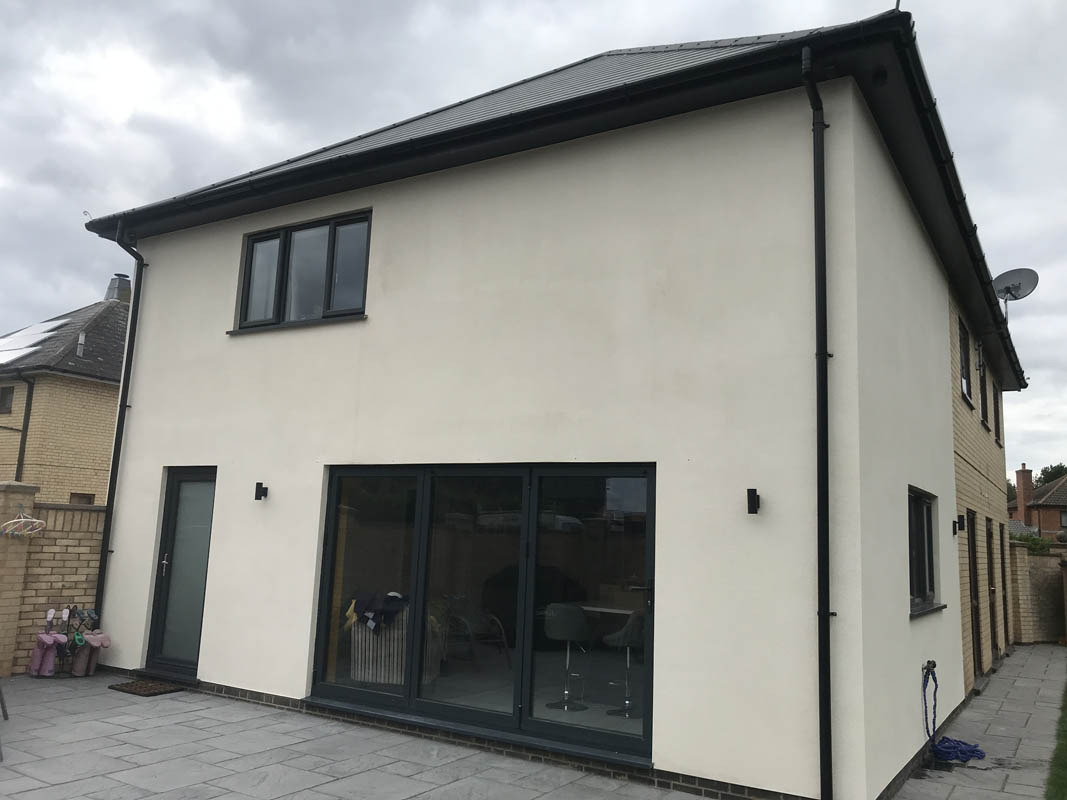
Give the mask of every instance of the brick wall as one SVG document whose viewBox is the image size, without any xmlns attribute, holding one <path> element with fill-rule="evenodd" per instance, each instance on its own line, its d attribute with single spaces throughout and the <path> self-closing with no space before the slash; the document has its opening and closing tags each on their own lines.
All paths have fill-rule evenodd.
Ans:
<svg viewBox="0 0 1067 800">
<path fill-rule="evenodd" d="M 106 499 L 119 388 L 114 384 L 48 375 L 41 375 L 36 380 L 22 481 L 41 486 L 39 501 L 65 504 L 74 492 L 92 494 L 98 504 Z"/>
<path fill-rule="evenodd" d="M 1060 563 L 1067 555 L 1067 545 L 1053 544 L 1049 555 L 1030 554 L 1024 544 L 1013 542 L 1011 548 L 1013 571 L 1016 577 L 1015 586 L 1016 601 L 1015 622 L 1017 643 L 1058 642 L 1067 635 L 1064 604 L 1064 578 Z"/>
<path fill-rule="evenodd" d="M 94 603 L 104 511 L 102 506 L 73 506 L 64 504 L 32 503 L 38 487 L 0 482 L 0 522 L 12 518 L 16 504 L 21 502 L 29 513 L 45 522 L 45 531 L 33 537 L 0 537 L 0 677 L 25 669 L 34 644 L 34 634 L 43 627 L 46 612 L 50 608 L 61 609 L 69 605 L 92 607 Z"/>
<path fill-rule="evenodd" d="M 995 658 L 1016 640 L 1013 577 L 1009 555 L 1002 552 L 1000 525 L 1008 522 L 1005 476 L 1006 472 L 1004 449 L 991 430 L 996 393 L 991 375 L 980 373 L 973 329 L 970 340 L 970 370 L 973 402 L 968 402 L 962 394 L 958 307 L 952 302 L 949 315 L 949 341 L 952 365 L 950 392 L 953 412 L 957 514 L 966 517 L 967 509 L 976 513 L 976 568 L 978 583 L 978 631 L 973 630 L 968 549 L 970 533 L 962 529 L 957 536 L 960 573 L 960 593 L 963 637 L 962 646 L 966 691 L 973 689 L 975 670 L 972 641 L 977 632 L 981 645 L 981 661 L 978 672 L 985 673 L 991 669 Z M 989 558 L 986 529 L 986 518 L 992 520 L 992 552 L 994 609 L 990 608 Z M 980 411 L 981 380 L 987 381 L 988 403 L 988 424 L 983 424 Z M 992 646 L 994 622 L 998 649 L 995 654 Z M 1002 596 L 1006 592 L 1009 610 L 1005 616 Z M 1008 586 L 1002 586 L 1002 563 Z M 1002 440 L 1006 421 L 1002 415 Z"/>
<path fill-rule="evenodd" d="M 1013 578 L 1013 627 L 1015 643 L 1034 643 L 1034 613 L 1031 602 L 1030 570 L 1029 565 L 1029 554 L 1025 545 L 1019 542 L 1012 542 L 1010 546 L 1010 560 Z"/>
</svg>

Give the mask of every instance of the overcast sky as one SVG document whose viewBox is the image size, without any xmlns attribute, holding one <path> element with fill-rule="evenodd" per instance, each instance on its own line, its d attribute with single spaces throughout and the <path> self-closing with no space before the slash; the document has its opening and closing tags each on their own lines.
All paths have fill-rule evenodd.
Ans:
<svg viewBox="0 0 1067 800">
<path fill-rule="evenodd" d="M 0 260 L 0 332 L 8 331 L 97 300 L 114 271 L 131 271 L 131 262 L 117 247 L 84 231 L 85 212 L 98 216 L 159 199 L 321 146 L 607 49 L 792 30 L 859 19 L 888 9 L 889 2 L 840 1 L 574 0 L 505 2 L 239 1 L 53 2 L 0 0 L 5 24 L 0 29 Z M 1067 312 L 1067 95 L 1061 34 L 1067 29 L 1067 4 L 1056 0 L 926 0 L 903 6 L 915 15 L 920 48 L 992 271 L 1031 266 L 1042 275 L 1037 293 L 1011 308 L 1011 330 L 1032 387 L 1005 398 L 1008 471 L 1025 459 L 1033 468 L 1067 459 Z"/>
</svg>

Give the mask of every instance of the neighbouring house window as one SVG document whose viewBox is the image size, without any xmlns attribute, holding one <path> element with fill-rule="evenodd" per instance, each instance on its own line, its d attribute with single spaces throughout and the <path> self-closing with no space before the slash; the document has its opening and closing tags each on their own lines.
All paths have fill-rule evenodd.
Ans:
<svg viewBox="0 0 1067 800">
<path fill-rule="evenodd" d="M 93 505 L 95 501 L 95 495 L 90 493 L 80 493 L 74 492 L 70 494 L 69 504 L 78 505 Z"/>
<path fill-rule="evenodd" d="M 14 391 L 14 387 L 7 386 L 5 387 L 0 387 L 0 414 L 10 414 L 12 410 Z"/>
<path fill-rule="evenodd" d="M 247 243 L 243 274 L 240 327 L 257 327 L 364 314 L 365 308 L 366 275 L 369 246 L 370 214 L 364 213 L 315 223 L 285 228 L 250 236 Z"/>
<path fill-rule="evenodd" d="M 909 548 L 911 609 L 913 613 L 935 604 L 933 497 L 916 489 L 910 489 L 908 498 L 909 528 Z"/>
<path fill-rule="evenodd" d="M 1067 511 L 1060 511 L 1060 520 L 1061 528 L 1067 529 Z"/>
<path fill-rule="evenodd" d="M 960 362 L 961 376 L 961 389 L 963 395 L 969 402 L 972 396 L 972 385 L 970 351 L 970 335 L 961 318 L 959 325 Z"/>
<path fill-rule="evenodd" d="M 998 384 L 994 381 L 992 385 L 993 395 L 994 435 L 997 442 L 1001 442 L 1001 390 Z"/>
</svg>

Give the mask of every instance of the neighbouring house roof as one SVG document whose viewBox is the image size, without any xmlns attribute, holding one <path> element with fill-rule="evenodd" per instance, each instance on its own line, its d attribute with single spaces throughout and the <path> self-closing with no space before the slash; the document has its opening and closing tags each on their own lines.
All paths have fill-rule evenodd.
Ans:
<svg viewBox="0 0 1067 800">
<path fill-rule="evenodd" d="M 0 337 L 0 377 L 39 372 L 53 372 L 119 383 L 124 352 L 129 304 L 116 300 L 104 300 L 13 332 Z M 79 356 L 79 336 L 85 334 L 84 342 Z"/>
<path fill-rule="evenodd" d="M 1040 532 L 1038 528 L 1026 525 L 1023 521 L 1018 520 L 1008 519 L 1008 527 L 1009 535 L 1013 536 L 1024 535 L 1038 535 Z"/>
<path fill-rule="evenodd" d="M 1067 474 L 1033 490 L 1033 496 L 1029 506 L 1057 507 L 1058 506 L 1067 507 Z M 1008 508 L 1018 508 L 1018 500 L 1008 501 Z"/>
<path fill-rule="evenodd" d="M 991 282 L 991 278 L 915 42 L 910 13 L 890 11 L 857 22 L 779 34 L 609 51 L 309 153 L 155 203 L 90 220 L 85 227 L 103 237 L 131 242 L 155 235 L 317 197 L 483 160 L 741 99 L 801 87 L 801 48 L 812 49 L 814 79 L 823 81 L 851 75 L 862 92 L 943 264 L 965 316 L 981 334 L 986 359 L 1006 390 L 1025 388 L 1026 380 Z"/>
</svg>

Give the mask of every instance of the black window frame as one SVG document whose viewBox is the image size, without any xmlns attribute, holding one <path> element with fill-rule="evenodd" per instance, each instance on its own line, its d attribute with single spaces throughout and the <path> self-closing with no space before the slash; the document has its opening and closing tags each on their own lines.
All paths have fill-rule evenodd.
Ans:
<svg viewBox="0 0 1067 800">
<path fill-rule="evenodd" d="M 981 348 L 979 345 L 978 382 L 979 380 L 979 403 L 981 424 L 989 431 L 989 409 L 987 379 L 987 373 L 985 364 L 981 352 Z"/>
<path fill-rule="evenodd" d="M 908 487 L 908 534 L 910 609 L 912 615 L 920 614 L 938 607 L 934 540 L 936 527 L 934 517 L 935 496 L 913 486 Z M 921 530 L 916 529 L 917 519 L 921 521 L 922 526 Z"/>
<path fill-rule="evenodd" d="M 1001 389 L 994 379 L 992 385 L 993 423 L 993 432 L 996 443 L 1000 445 L 1002 441 L 1002 432 Z"/>
<path fill-rule="evenodd" d="M 15 386 L 2 386 L 0 389 L 0 414 L 11 414 L 13 407 Z"/>
<path fill-rule="evenodd" d="M 315 219 L 245 234 L 242 250 L 239 287 L 233 332 L 303 326 L 347 319 L 362 319 L 366 317 L 366 300 L 369 270 L 372 217 L 370 208 L 338 215 Z M 314 319 L 288 320 L 283 317 L 290 279 L 290 254 L 292 233 L 319 227 L 329 227 L 323 297 L 322 316 Z M 330 310 L 334 288 L 336 239 L 338 227 L 357 223 L 365 223 L 367 228 L 366 251 L 364 258 L 363 293 L 359 308 Z M 279 241 L 273 308 L 273 313 L 270 318 L 259 320 L 246 320 L 250 296 L 252 261 L 256 244 L 273 240 Z"/>
<path fill-rule="evenodd" d="M 973 390 L 971 369 L 970 332 L 961 318 L 959 322 L 959 338 L 961 381 L 961 395 L 973 409 Z"/>
</svg>

